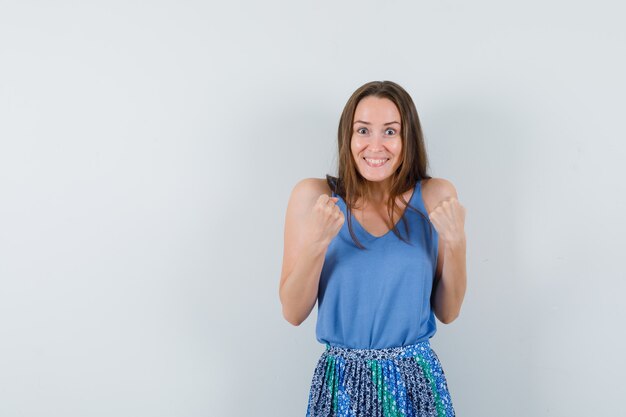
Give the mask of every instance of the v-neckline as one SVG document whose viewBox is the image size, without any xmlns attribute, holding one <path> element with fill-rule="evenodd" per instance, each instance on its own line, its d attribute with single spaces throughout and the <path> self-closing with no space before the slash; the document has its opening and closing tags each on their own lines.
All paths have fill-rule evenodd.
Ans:
<svg viewBox="0 0 626 417">
<path fill-rule="evenodd" d="M 351 212 L 351 217 L 360 229 L 366 234 L 369 239 L 378 240 L 384 238 L 391 233 L 393 229 L 389 229 L 387 232 L 380 236 L 376 236 L 367 231 Z M 414 198 L 418 190 L 418 187 L 422 181 L 418 181 L 415 185 L 412 193 L 408 201 L 409 204 L 412 204 Z M 398 220 L 394 225 L 396 227 L 401 223 L 407 211 L 407 207 L 405 207 L 402 214 Z M 345 200 L 341 199 L 344 201 L 344 207 L 346 207 Z"/>
</svg>

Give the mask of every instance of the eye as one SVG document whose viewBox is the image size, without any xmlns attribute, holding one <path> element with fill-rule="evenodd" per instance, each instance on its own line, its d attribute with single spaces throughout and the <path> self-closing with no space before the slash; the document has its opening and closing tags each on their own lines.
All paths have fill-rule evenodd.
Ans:
<svg viewBox="0 0 626 417">
<path fill-rule="evenodd" d="M 389 135 L 394 135 L 396 132 L 394 129 L 390 128 L 385 131 L 387 132 L 391 131 L 393 133 L 389 133 Z"/>
<path fill-rule="evenodd" d="M 365 134 L 365 133 L 361 131 L 366 130 L 368 130 L 364 127 L 362 127 L 358 129 L 357 132 L 361 134 Z"/>
</svg>

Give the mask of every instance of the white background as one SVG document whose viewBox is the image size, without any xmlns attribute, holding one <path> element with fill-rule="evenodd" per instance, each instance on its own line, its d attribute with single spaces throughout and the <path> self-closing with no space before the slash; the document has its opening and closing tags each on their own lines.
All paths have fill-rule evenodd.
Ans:
<svg viewBox="0 0 626 417">
<path fill-rule="evenodd" d="M 283 320 L 278 295 L 285 207 L 292 188 L 299 179 L 336 173 L 336 131 L 340 113 L 351 92 L 370 80 L 395 80 L 413 96 L 423 124 L 433 176 L 450 179 L 467 209 L 468 287 L 460 317 L 448 326 L 440 323 L 432 344 L 442 362 L 458 417 L 619 415 L 625 390 L 624 274 L 625 74 L 623 7 L 619 1 L 314 1 L 180 1 L 0 2 L 0 415 L 4 417 L 57 416 L 303 416 L 315 363 L 323 349 L 314 336 L 316 311 L 298 328 Z"/>
</svg>

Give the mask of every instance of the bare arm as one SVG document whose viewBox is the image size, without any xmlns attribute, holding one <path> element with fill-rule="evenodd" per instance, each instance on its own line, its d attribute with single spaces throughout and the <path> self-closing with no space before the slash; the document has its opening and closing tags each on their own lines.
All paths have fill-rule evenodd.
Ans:
<svg viewBox="0 0 626 417">
<path fill-rule="evenodd" d="M 429 215 L 439 233 L 439 256 L 436 276 L 431 301 L 435 315 L 443 324 L 449 324 L 459 316 L 466 290 L 467 283 L 466 260 L 466 235 L 464 230 L 465 216 L 465 208 L 460 204 L 456 190 L 452 183 L 446 180 L 440 179 L 434 184 L 438 184 L 436 198 L 439 203 Z"/>
<path fill-rule="evenodd" d="M 282 306 L 283 315 L 287 321 L 296 326 L 302 323 L 309 315 L 317 301 L 319 281 L 327 249 L 330 242 L 343 223 L 343 214 L 334 204 L 337 198 L 331 198 L 320 189 L 318 179 L 305 179 L 296 184 L 292 192 L 288 205 L 285 222 L 283 262 L 279 290 L 279 296 Z"/>
<path fill-rule="evenodd" d="M 448 324 L 455 320 L 459 315 L 466 290 L 466 243 L 465 238 L 455 242 L 445 242 L 444 246 L 445 256 L 445 261 L 443 267 L 443 273 L 435 288 L 433 308 L 436 315 L 442 323 Z"/>
<path fill-rule="evenodd" d="M 283 315 L 287 321 L 296 326 L 302 323 L 310 314 L 317 300 L 319 280 L 327 248 L 322 245 L 311 245 L 301 248 L 293 269 L 289 275 L 285 277 L 279 291 Z"/>
</svg>

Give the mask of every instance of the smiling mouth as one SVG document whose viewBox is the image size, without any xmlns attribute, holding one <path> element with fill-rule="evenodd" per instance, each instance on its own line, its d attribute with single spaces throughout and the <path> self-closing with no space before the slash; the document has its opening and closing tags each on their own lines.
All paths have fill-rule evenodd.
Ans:
<svg viewBox="0 0 626 417">
<path fill-rule="evenodd" d="M 379 167 L 385 164 L 389 159 L 390 158 L 364 158 L 366 157 L 362 158 L 365 160 L 368 166 L 373 167 Z"/>
</svg>

